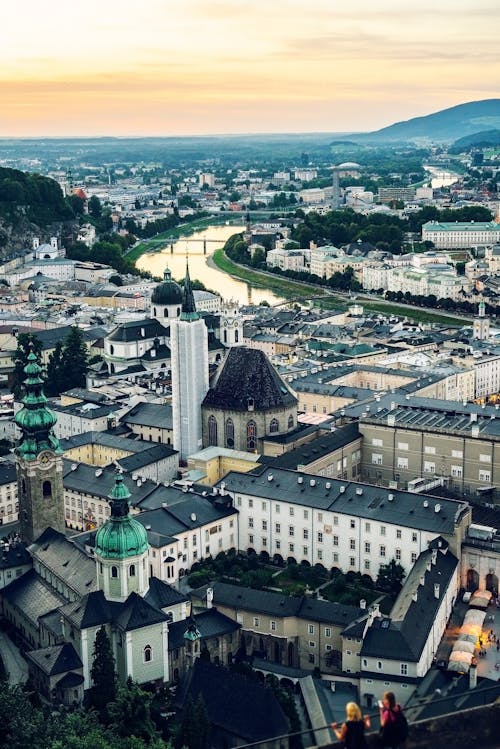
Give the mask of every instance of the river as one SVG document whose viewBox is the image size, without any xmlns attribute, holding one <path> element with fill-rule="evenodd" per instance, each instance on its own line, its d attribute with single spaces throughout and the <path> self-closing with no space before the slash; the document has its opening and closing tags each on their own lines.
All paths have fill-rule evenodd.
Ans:
<svg viewBox="0 0 500 749">
<path fill-rule="evenodd" d="M 436 189 L 452 185 L 460 180 L 460 175 L 452 172 L 446 171 L 434 166 L 423 165 L 425 166 L 423 168 L 431 174 L 431 188 Z"/>
<path fill-rule="evenodd" d="M 265 300 L 271 305 L 284 301 L 272 292 L 265 289 L 254 287 L 245 282 L 233 278 L 207 261 L 215 250 L 223 246 L 227 239 L 234 234 L 244 231 L 245 226 L 209 226 L 205 229 L 174 241 L 172 253 L 170 244 L 166 244 L 164 248 L 146 253 L 139 258 L 136 264 L 138 269 L 148 271 L 157 276 L 163 276 L 164 269 L 168 266 L 174 279 L 184 278 L 186 265 L 186 254 L 189 259 L 190 278 L 199 280 L 209 289 L 218 293 L 226 300 L 233 300 L 242 305 L 252 304 L 257 305 Z M 203 239 L 218 241 L 206 241 L 206 255 L 204 254 Z"/>
</svg>

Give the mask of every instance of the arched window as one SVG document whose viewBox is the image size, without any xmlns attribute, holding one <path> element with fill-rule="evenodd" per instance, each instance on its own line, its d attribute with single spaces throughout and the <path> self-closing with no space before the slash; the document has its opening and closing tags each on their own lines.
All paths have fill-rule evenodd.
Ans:
<svg viewBox="0 0 500 749">
<path fill-rule="evenodd" d="M 116 566 L 112 566 L 111 569 L 111 577 L 114 578 L 118 578 L 118 569 Z"/>
<path fill-rule="evenodd" d="M 42 487 L 43 497 L 46 498 L 50 498 L 52 495 L 52 486 L 50 481 L 44 481 Z"/>
<path fill-rule="evenodd" d="M 288 421 L 288 429 L 292 429 L 294 426 L 294 420 L 293 415 L 290 415 Z"/>
<path fill-rule="evenodd" d="M 164 318 L 168 318 L 168 310 L 169 309 L 165 308 L 163 314 Z"/>
<path fill-rule="evenodd" d="M 239 331 L 237 330 L 235 330 L 235 343 L 238 343 L 239 341 Z"/>
<path fill-rule="evenodd" d="M 255 421 L 251 420 L 247 424 L 246 432 L 247 436 L 247 450 L 252 451 L 256 450 L 257 442 L 257 427 Z"/>
<path fill-rule="evenodd" d="M 179 315 L 180 317 L 181 309 L 179 306 L 177 309 L 177 318 Z"/>
<path fill-rule="evenodd" d="M 23 494 L 26 494 L 26 482 L 24 478 L 22 480 L 21 489 Z"/>
<path fill-rule="evenodd" d="M 145 663 L 150 662 L 152 661 L 153 657 L 152 647 L 150 645 L 146 645 L 144 648 L 143 653 L 144 661 Z"/>
<path fill-rule="evenodd" d="M 214 415 L 210 415 L 208 419 L 208 446 L 217 446 L 217 421 Z"/>
<path fill-rule="evenodd" d="M 155 306 L 153 309 L 153 314 L 156 318 L 157 314 L 157 309 Z"/>
<path fill-rule="evenodd" d="M 129 568 L 129 576 L 131 577 L 135 577 L 136 573 L 135 564 L 131 564 Z"/>
<path fill-rule="evenodd" d="M 225 330 L 223 331 L 224 343 L 227 343 L 227 330 Z"/>
<path fill-rule="evenodd" d="M 225 437 L 226 447 L 230 448 L 234 448 L 234 424 L 232 418 L 227 418 L 225 425 Z"/>
<path fill-rule="evenodd" d="M 270 423 L 270 427 L 269 429 L 270 433 L 275 433 L 279 432 L 279 423 L 277 419 L 273 418 Z"/>
<path fill-rule="evenodd" d="M 111 344 L 110 347 L 110 355 L 113 355 L 114 353 L 114 345 Z"/>
</svg>

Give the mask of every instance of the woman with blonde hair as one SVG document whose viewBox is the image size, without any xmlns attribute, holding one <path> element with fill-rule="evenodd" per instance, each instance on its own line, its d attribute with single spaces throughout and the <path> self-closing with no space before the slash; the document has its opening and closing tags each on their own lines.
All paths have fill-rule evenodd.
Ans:
<svg viewBox="0 0 500 749">
<path fill-rule="evenodd" d="M 367 745 L 364 733 L 365 729 L 369 729 L 371 725 L 369 716 L 363 716 L 360 707 L 354 702 L 349 702 L 346 706 L 346 720 L 339 729 L 337 722 L 332 723 L 331 726 L 338 740 L 343 742 L 344 749 L 365 749 Z"/>
</svg>

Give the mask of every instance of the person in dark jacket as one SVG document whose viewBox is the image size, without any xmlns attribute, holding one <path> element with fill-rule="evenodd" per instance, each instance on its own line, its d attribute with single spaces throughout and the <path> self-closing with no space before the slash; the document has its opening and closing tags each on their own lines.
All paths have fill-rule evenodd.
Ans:
<svg viewBox="0 0 500 749">
<path fill-rule="evenodd" d="M 395 695 L 392 691 L 388 691 L 383 694 L 382 702 L 380 706 L 381 742 L 382 749 L 398 749 L 406 737 L 401 735 L 407 732 L 407 725 L 406 720 L 403 716 L 403 712 L 401 706 L 396 703 Z"/>
<path fill-rule="evenodd" d="M 346 721 L 339 727 L 338 723 L 334 722 L 331 726 L 338 740 L 343 742 L 345 749 L 366 749 L 365 728 L 370 728 L 371 725 L 369 716 L 364 717 L 359 706 L 354 702 L 349 702 L 346 706 Z"/>
</svg>

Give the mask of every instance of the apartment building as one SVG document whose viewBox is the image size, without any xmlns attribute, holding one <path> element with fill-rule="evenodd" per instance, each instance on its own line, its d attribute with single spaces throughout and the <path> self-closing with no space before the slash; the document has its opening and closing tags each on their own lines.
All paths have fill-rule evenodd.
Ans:
<svg viewBox="0 0 500 749">
<path fill-rule="evenodd" d="M 431 241 L 438 249 L 465 248 L 469 248 L 477 246 L 490 246 L 500 241 L 500 224 L 493 222 L 441 222 L 431 221 L 426 223 L 422 227 L 422 241 Z"/>
<path fill-rule="evenodd" d="M 397 393 L 380 400 L 376 412 L 364 413 L 359 420 L 360 431 L 363 435 L 362 458 L 362 479 L 375 483 L 407 487 L 411 481 L 419 478 L 440 479 L 451 489 L 463 495 L 480 495 L 495 498 L 500 497 L 500 413 L 497 407 L 484 407 L 425 398 L 406 398 Z"/>
<path fill-rule="evenodd" d="M 325 478 L 287 470 L 264 467 L 257 473 L 247 474 L 231 472 L 224 479 L 224 490 L 230 494 L 239 513 L 238 549 L 267 553 L 277 561 L 288 560 L 312 564 L 321 563 L 327 568 L 337 567 L 345 571 L 358 571 L 376 578 L 380 566 L 393 558 L 409 571 L 422 551 L 438 536 L 445 538 L 454 553 L 459 553 L 460 545 L 470 520 L 469 503 L 433 497 L 416 496 L 409 492 L 342 480 Z"/>
</svg>

